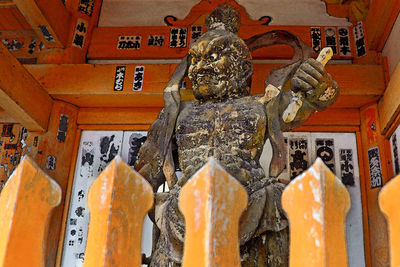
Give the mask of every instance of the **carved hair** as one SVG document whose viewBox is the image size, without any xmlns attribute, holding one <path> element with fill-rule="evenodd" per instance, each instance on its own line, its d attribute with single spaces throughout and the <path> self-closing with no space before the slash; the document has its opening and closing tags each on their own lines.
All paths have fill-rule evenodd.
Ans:
<svg viewBox="0 0 400 267">
<path fill-rule="evenodd" d="M 223 4 L 216 7 L 210 14 L 206 19 L 205 24 L 209 31 L 214 30 L 225 30 L 237 34 L 240 27 L 240 13 L 231 5 L 227 4 Z"/>
</svg>

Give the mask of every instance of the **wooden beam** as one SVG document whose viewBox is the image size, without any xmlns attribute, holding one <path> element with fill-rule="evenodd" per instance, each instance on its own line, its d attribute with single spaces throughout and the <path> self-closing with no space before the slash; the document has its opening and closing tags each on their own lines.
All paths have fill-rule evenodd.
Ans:
<svg viewBox="0 0 400 267">
<path fill-rule="evenodd" d="M 150 125 L 156 118 L 161 108 L 79 108 L 77 123 L 79 125 Z M 314 113 L 304 124 L 304 126 L 360 126 L 360 116 L 359 109 L 340 109 L 330 108 L 324 111 Z"/>
<path fill-rule="evenodd" d="M 15 7 L 15 5 L 13 1 L 11 0 L 0 0 L 0 8 L 6 8 Z"/>
<path fill-rule="evenodd" d="M 71 14 L 70 25 L 66 25 L 63 30 L 67 31 L 68 35 L 67 41 L 65 49 L 59 49 L 55 48 L 45 49 L 41 52 L 37 60 L 37 64 L 81 64 L 86 62 L 86 56 L 93 30 L 97 25 L 102 1 L 90 1 L 70 0 L 65 3 L 65 9 L 67 9 L 69 14 Z M 47 0 L 35 0 L 38 4 L 46 5 Z M 46 7 L 44 11 L 49 11 Z M 50 12 L 49 16 L 54 14 Z"/>
<path fill-rule="evenodd" d="M 26 30 L 4 31 L 0 30 L 0 38 L 7 47 L 12 54 L 17 58 L 22 59 L 28 59 L 37 58 L 42 44 L 33 30 Z"/>
<path fill-rule="evenodd" d="M 78 114 L 77 125 L 133 125 L 150 125 L 156 118 L 161 109 L 162 108 L 80 108 Z"/>
<path fill-rule="evenodd" d="M 369 12 L 366 19 L 365 24 L 367 39 L 368 46 L 370 50 L 382 51 L 393 26 L 400 11 L 400 1 L 396 0 L 375 0 L 371 3 Z"/>
<path fill-rule="evenodd" d="M 14 0 L 14 2 L 20 11 L 24 16 L 33 29 L 47 48 L 57 47 L 58 48 L 65 48 L 70 32 L 71 17 L 61 1 L 51 1 L 51 2 L 39 0 Z"/>
<path fill-rule="evenodd" d="M 354 133 L 355 132 L 359 132 L 359 126 L 323 126 L 315 125 L 312 125 L 308 126 L 301 126 L 291 131 L 294 132 L 338 132 L 342 133 L 346 132 L 350 132 Z"/>
<path fill-rule="evenodd" d="M 53 102 L 50 96 L 45 92 L 41 86 L 32 76 L 5 47 L 3 44 L 0 44 L 0 106 L 17 121 L 30 131 L 45 131 L 47 128 L 49 118 Z"/>
<path fill-rule="evenodd" d="M 316 125 L 327 126 L 360 126 L 360 114 L 359 109 L 339 109 L 329 108 L 321 112 L 317 112 L 311 115 L 311 116 L 304 124 L 304 126 L 312 126 Z"/>
<path fill-rule="evenodd" d="M 386 90 L 383 96 L 378 103 L 378 107 L 380 123 L 382 131 L 382 134 L 388 137 L 393 133 L 397 126 L 399 122 L 400 108 L 400 96 L 399 92 L 400 84 L 400 64 L 397 64 L 396 68 L 391 77 L 390 81 Z"/>
<path fill-rule="evenodd" d="M 126 66 L 124 85 L 122 91 L 114 91 L 115 74 L 117 65 L 100 65 L 78 64 L 76 65 L 26 65 L 27 68 L 53 98 L 62 100 L 73 104 L 79 107 L 160 107 L 164 106 L 163 97 L 163 90 L 172 75 L 176 65 L 168 64 L 145 64 L 144 78 L 142 91 L 133 91 L 132 87 L 134 76 L 135 65 L 119 65 Z M 382 67 L 378 65 L 328 65 L 327 69 L 341 87 L 341 94 L 334 108 L 358 108 L 368 103 L 375 102 L 384 93 L 384 75 Z M 264 94 L 264 79 L 272 69 L 282 65 L 274 64 L 255 64 L 251 92 L 255 94 Z M 193 99 L 189 81 L 187 81 L 187 90 L 181 90 L 182 100 L 188 100 Z"/>
<path fill-rule="evenodd" d="M 17 8 L 13 2 L 12 5 L 6 5 L 0 6 L 0 29 L 3 30 L 29 30 L 32 28 L 31 27 L 26 20 L 19 10 Z"/>
<path fill-rule="evenodd" d="M 183 48 L 169 48 L 169 39 L 171 27 L 161 26 L 133 27 L 103 27 L 95 28 L 93 34 L 88 53 L 88 59 L 141 59 L 168 58 L 172 59 L 183 58 L 187 53 L 191 41 L 190 36 L 191 25 L 182 25 L 177 27 L 188 28 L 187 46 Z M 311 35 L 310 30 L 311 26 L 264 26 L 260 25 L 256 26 L 243 25 L 240 29 L 238 34 L 241 38 L 246 39 L 255 35 L 275 30 L 286 30 L 298 36 L 302 41 L 311 46 Z M 255 50 L 251 53 L 253 58 L 272 59 L 290 59 L 293 55 L 293 50 L 284 45 L 276 45 Z M 136 49 L 124 47 L 119 44 L 119 36 L 141 36 L 140 48 Z M 353 55 L 344 56 L 334 55 L 333 59 L 351 59 L 355 58 L 355 46 L 353 32 L 349 26 L 349 40 Z M 150 35 L 163 36 L 165 40 L 161 46 L 149 46 L 148 41 Z M 315 26 L 321 29 L 322 46 L 326 46 L 324 26 Z M 205 25 L 202 30 L 205 31 Z"/>
<path fill-rule="evenodd" d="M 13 118 L 6 112 L 3 110 L 1 110 L 0 113 L 0 123 L 17 123 L 17 121 Z"/>
</svg>

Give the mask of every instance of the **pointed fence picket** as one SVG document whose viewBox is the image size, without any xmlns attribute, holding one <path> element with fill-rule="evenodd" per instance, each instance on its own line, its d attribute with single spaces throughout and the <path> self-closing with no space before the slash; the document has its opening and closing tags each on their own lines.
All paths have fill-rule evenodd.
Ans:
<svg viewBox="0 0 400 267">
<path fill-rule="evenodd" d="M 247 195 L 246 191 L 240 183 L 226 172 L 213 158 L 210 158 L 208 163 L 193 176 L 180 191 L 179 207 L 185 217 L 185 225 L 186 229 L 183 262 L 182 267 L 218 266 L 235 267 L 240 267 L 239 242 L 238 238 L 239 232 L 238 226 L 240 217 L 247 205 Z"/>
<path fill-rule="evenodd" d="M 141 250 L 142 229 L 144 218 L 147 213 L 153 204 L 153 193 L 151 185 L 139 174 L 133 170 L 117 156 L 98 177 L 92 185 L 89 192 L 88 203 L 90 211 L 90 220 L 85 260 L 84 267 L 106 266 L 140 266 L 142 261 Z"/>
<path fill-rule="evenodd" d="M 385 185 L 380 192 L 379 197 L 379 202 L 380 208 L 386 218 L 388 223 L 388 227 L 390 248 L 391 266 L 394 267 L 399 267 L 400 265 L 400 210 L 398 202 L 398 198 L 400 193 L 400 175 L 398 175 Z"/>
<path fill-rule="evenodd" d="M 345 218 L 350 206 L 350 197 L 340 180 L 318 159 L 309 169 L 289 184 L 282 195 L 282 205 L 287 213 L 290 224 L 290 267 L 309 267 L 348 266 L 345 236 Z M 247 205 L 247 194 L 241 184 L 227 173 L 213 158 L 191 178 L 181 190 L 179 202 L 179 206 L 185 216 L 186 230 L 183 266 L 240 266 L 239 242 L 238 237 L 240 215 Z M 151 187 L 140 175 L 124 163 L 118 156 L 100 175 L 92 185 L 89 195 L 89 205 L 91 216 L 84 267 L 107 266 L 141 266 L 141 236 L 144 216 L 152 206 L 154 199 Z M 50 211 L 60 203 L 61 191 L 58 185 L 50 178 L 29 158 L 24 158 L 10 178 L 0 195 L 0 266 L 6 267 L 23 266 L 44 266 L 45 258 L 44 250 Z M 400 175 L 383 188 L 379 197 L 380 206 L 388 220 L 390 236 L 391 254 L 391 266 L 400 266 L 400 254 L 396 253 L 400 248 L 400 211 L 395 200 L 400 189 Z"/>
<path fill-rule="evenodd" d="M 61 189 L 58 184 L 45 174 L 35 163 L 31 158 L 25 156 L 7 182 L 0 195 L 0 266 L 5 267 L 16 267 L 25 266 L 40 267 L 45 266 L 45 255 L 44 255 L 46 235 L 48 231 L 49 216 L 51 211 L 54 207 L 58 206 L 61 200 Z"/>
<path fill-rule="evenodd" d="M 339 266 L 344 267 L 348 266 L 345 235 L 345 223 L 346 215 L 350 207 L 350 197 L 345 187 L 341 182 L 325 165 L 319 157 L 314 164 L 306 171 L 289 184 L 282 194 L 282 205 L 288 216 L 290 225 L 290 259 L 289 263 L 290 267 L 330 267 Z"/>
</svg>

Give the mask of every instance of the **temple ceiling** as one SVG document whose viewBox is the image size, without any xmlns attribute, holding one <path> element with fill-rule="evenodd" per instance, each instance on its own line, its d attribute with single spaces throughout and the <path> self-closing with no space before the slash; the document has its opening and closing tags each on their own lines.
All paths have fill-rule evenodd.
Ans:
<svg viewBox="0 0 400 267">
<path fill-rule="evenodd" d="M 189 13 L 192 7 L 200 2 L 199 0 L 134 0 L 103 0 L 99 23 L 99 27 L 114 26 L 158 26 L 165 25 L 164 18 L 170 15 L 183 20 Z M 332 26 L 348 26 L 352 24 L 345 18 L 340 18 L 329 15 L 327 9 L 327 4 L 332 4 L 332 0 L 323 1 L 318 0 L 237 0 L 237 3 L 243 6 L 246 10 L 250 18 L 255 19 L 265 16 L 270 16 L 272 19 L 269 25 L 309 25 Z M 340 1 L 344 2 L 350 1 Z"/>
</svg>

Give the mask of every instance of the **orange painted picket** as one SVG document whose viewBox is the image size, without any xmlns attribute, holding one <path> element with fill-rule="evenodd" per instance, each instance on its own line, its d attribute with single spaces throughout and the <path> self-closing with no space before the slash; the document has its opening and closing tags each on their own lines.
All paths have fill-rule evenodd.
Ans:
<svg viewBox="0 0 400 267">
<path fill-rule="evenodd" d="M 185 185 L 180 191 L 179 207 L 185 217 L 186 230 L 185 235 L 185 241 L 183 261 L 182 267 L 208 267 L 215 266 L 240 267 L 239 242 L 238 238 L 239 232 L 238 226 L 240 217 L 247 204 L 247 194 L 245 189 L 236 179 L 231 176 L 211 157 L 208 163 L 195 174 Z"/>
<path fill-rule="evenodd" d="M 129 266 L 140 266 L 142 260 L 141 251 L 142 227 L 145 216 L 153 204 L 153 193 L 151 185 L 138 173 L 131 169 L 118 155 L 97 178 L 91 187 L 89 192 L 88 203 L 90 211 L 90 220 L 84 267 L 107 266 L 116 266 L 120 267 Z"/>
<path fill-rule="evenodd" d="M 389 239 L 390 247 L 391 267 L 400 267 L 400 210 L 398 203 L 398 199 L 400 192 L 400 175 L 398 175 L 385 185 L 381 191 L 379 195 L 379 203 L 381 210 L 387 219 L 388 225 Z"/>
<path fill-rule="evenodd" d="M 7 182 L 0 195 L 0 266 L 5 267 L 16 267 L 25 266 L 40 267 L 45 266 L 45 257 L 44 252 L 46 236 L 49 227 L 48 223 L 51 210 L 59 204 L 61 199 L 61 189 L 58 184 L 45 174 L 35 163 L 31 158 L 25 156 Z"/>
<path fill-rule="evenodd" d="M 290 267 L 309 267 L 348 266 L 345 233 L 345 219 L 350 206 L 350 196 L 341 182 L 324 164 L 319 158 L 309 169 L 289 184 L 282 195 L 282 205 L 288 216 L 290 227 Z M 238 237 L 239 219 L 247 204 L 247 193 L 241 184 L 224 170 L 213 158 L 191 178 L 181 190 L 179 201 L 179 206 L 185 217 L 186 227 L 183 267 L 218 266 L 240 266 L 239 242 Z M 91 212 L 86 254 L 84 267 L 107 266 L 141 266 L 141 236 L 144 217 L 153 204 L 153 191 L 147 181 L 117 157 L 110 164 L 99 176 L 90 188 L 88 204 Z M 45 259 L 44 250 L 50 211 L 61 202 L 61 188 L 50 178 L 29 158 L 24 158 L 10 178 L 0 195 L 0 266 L 6 267 L 23 266 L 44 266 Z M 382 190 L 379 197 L 379 204 L 388 221 L 391 247 L 391 266 L 400 266 L 400 254 L 396 252 L 400 249 L 400 211 L 395 200 L 400 189 L 400 175 L 386 185 Z"/>
<path fill-rule="evenodd" d="M 314 164 L 306 171 L 289 184 L 282 194 L 282 206 L 287 213 L 290 225 L 290 256 L 289 267 L 332 267 L 339 266 L 344 267 L 348 266 L 347 257 L 345 231 L 345 225 L 346 215 L 350 208 L 350 197 L 345 187 L 341 182 L 325 165 L 319 157 Z"/>
</svg>

